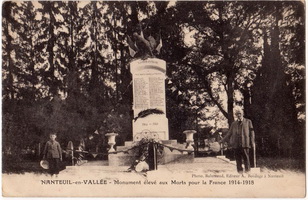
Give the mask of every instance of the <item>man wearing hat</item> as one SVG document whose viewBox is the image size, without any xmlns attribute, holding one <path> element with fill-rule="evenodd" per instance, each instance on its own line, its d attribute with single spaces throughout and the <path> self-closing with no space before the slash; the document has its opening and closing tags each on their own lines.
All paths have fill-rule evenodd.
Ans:
<svg viewBox="0 0 308 200">
<path fill-rule="evenodd" d="M 232 123 L 230 128 L 227 134 L 221 141 L 221 143 L 224 143 L 225 141 L 229 141 L 229 145 L 234 149 L 235 158 L 236 160 L 237 170 L 239 173 L 243 173 L 242 161 L 244 161 L 245 171 L 245 172 L 249 172 L 250 170 L 249 149 L 255 145 L 255 135 L 252 124 L 251 120 L 247 119 L 243 117 L 243 112 L 241 108 L 236 108 L 235 111 L 236 120 Z"/>
<path fill-rule="evenodd" d="M 58 142 L 55 140 L 57 136 L 56 135 L 55 133 L 51 133 L 50 136 L 50 140 L 46 142 L 46 143 L 43 154 L 43 159 L 47 158 L 47 160 L 49 163 L 49 170 L 52 177 L 55 173 L 56 177 L 59 173 L 60 169 L 59 170 L 60 161 L 62 161 L 62 151 L 59 142 Z"/>
</svg>

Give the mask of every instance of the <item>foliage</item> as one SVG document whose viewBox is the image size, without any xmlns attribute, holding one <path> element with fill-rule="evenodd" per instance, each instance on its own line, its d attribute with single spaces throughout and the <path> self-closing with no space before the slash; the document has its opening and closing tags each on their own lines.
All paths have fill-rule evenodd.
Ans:
<svg viewBox="0 0 308 200">
<path fill-rule="evenodd" d="M 301 129 L 298 129 L 298 116 L 296 106 L 301 104 L 299 103 L 295 103 L 298 94 L 293 92 L 294 88 L 293 82 L 290 74 L 286 73 L 286 69 L 297 64 L 293 63 L 289 67 L 287 63 L 290 57 L 280 56 L 284 54 L 286 49 L 280 47 L 280 41 L 283 45 L 287 45 L 283 38 L 286 37 L 284 30 L 284 26 L 280 27 L 278 23 L 286 23 L 282 16 L 289 14 L 284 11 L 287 8 L 292 8 L 294 4 L 277 4 L 275 7 L 275 13 L 270 21 L 272 24 L 273 29 L 268 32 L 264 32 L 264 40 L 263 51 L 264 49 L 262 64 L 253 82 L 253 86 L 251 88 L 251 104 L 246 105 L 247 114 L 253 119 L 256 131 L 258 134 L 256 137 L 259 143 L 264 139 L 268 138 L 270 147 L 272 154 L 296 157 L 303 157 L 304 137 Z M 289 35 L 289 37 L 300 37 L 304 33 L 299 31 L 296 35 Z M 295 24 L 300 24 L 302 23 L 300 18 L 296 18 Z M 295 81 L 303 81 L 304 77 L 300 75 L 301 78 Z M 289 44 L 288 48 L 292 51 L 293 47 Z M 286 50 L 289 54 L 290 50 Z M 294 148 L 294 144 L 298 145 Z"/>
<path fill-rule="evenodd" d="M 191 2 L 180 1 L 173 3 L 163 1 L 85 2 L 60 2 L 40 1 L 10 2 L 3 2 L 2 78 L 3 82 L 3 151 L 10 149 L 16 154 L 28 145 L 45 141 L 49 132 L 58 132 L 59 140 L 65 143 L 70 140 L 79 141 L 80 137 L 98 130 L 118 132 L 122 142 L 131 139 L 132 101 L 132 87 L 129 69 L 129 53 L 126 36 L 142 30 L 147 35 L 160 36 L 163 43 L 160 57 L 168 62 L 166 87 L 167 115 L 169 122 L 170 137 L 181 140 L 182 132 L 189 127 L 198 130 L 201 123 L 215 120 L 215 128 L 221 128 L 218 122 L 224 120 L 230 124 L 233 120 L 233 107 L 236 103 L 245 107 L 245 115 L 253 120 L 259 143 L 263 136 L 268 136 L 277 150 L 273 151 L 272 156 L 283 149 L 278 149 L 277 138 L 281 138 L 288 150 L 283 153 L 284 156 L 304 155 L 305 98 L 304 37 L 304 6 L 302 2 L 259 2 L 255 4 L 248 2 L 209 2 L 205 1 Z M 243 98 L 235 99 L 236 93 L 240 93 Z M 294 152 L 290 150 L 295 144 L 299 144 Z"/>
<path fill-rule="evenodd" d="M 138 113 L 137 117 L 134 118 L 134 122 L 135 121 L 139 118 L 143 118 L 148 116 L 149 115 L 153 114 L 157 114 L 161 115 L 159 114 L 164 114 L 164 112 L 158 109 L 148 109 L 144 110 Z"/>
</svg>

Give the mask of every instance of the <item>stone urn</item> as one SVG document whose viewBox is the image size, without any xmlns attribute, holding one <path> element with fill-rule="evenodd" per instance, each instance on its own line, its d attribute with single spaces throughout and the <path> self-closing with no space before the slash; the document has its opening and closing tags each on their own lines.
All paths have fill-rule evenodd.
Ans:
<svg viewBox="0 0 308 200">
<path fill-rule="evenodd" d="M 106 135 L 108 138 L 108 145 L 110 145 L 110 148 L 108 152 L 115 152 L 114 146 L 116 143 L 115 139 L 118 134 L 116 133 L 107 133 Z"/>
<path fill-rule="evenodd" d="M 187 147 L 185 147 L 189 150 L 194 150 L 193 146 L 192 145 L 194 141 L 193 136 L 196 132 L 195 130 L 186 130 L 182 133 L 186 134 L 186 139 Z"/>
</svg>

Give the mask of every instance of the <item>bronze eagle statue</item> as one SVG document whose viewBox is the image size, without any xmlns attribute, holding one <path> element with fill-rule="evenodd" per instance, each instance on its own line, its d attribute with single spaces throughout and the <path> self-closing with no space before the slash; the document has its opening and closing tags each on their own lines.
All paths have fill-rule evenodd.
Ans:
<svg viewBox="0 0 308 200">
<path fill-rule="evenodd" d="M 154 55 L 158 55 L 162 46 L 162 42 L 161 37 L 160 37 L 156 39 L 152 36 L 151 35 L 146 38 L 144 37 L 143 33 L 139 34 L 136 32 L 134 32 L 133 35 L 133 39 L 128 36 L 128 42 L 130 55 L 135 58 L 141 58 L 143 59 L 157 57 Z"/>
</svg>

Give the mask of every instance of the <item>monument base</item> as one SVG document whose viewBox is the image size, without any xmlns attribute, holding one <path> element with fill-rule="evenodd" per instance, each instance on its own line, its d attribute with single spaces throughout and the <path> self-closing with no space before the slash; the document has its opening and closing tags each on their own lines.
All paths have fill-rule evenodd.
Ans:
<svg viewBox="0 0 308 200">
<path fill-rule="evenodd" d="M 172 150 L 167 147 L 164 147 L 162 155 L 158 157 L 158 165 L 162 165 L 170 163 L 192 163 L 194 160 L 194 155 L 193 153 L 189 154 L 184 152 L 180 152 L 177 150 Z M 138 157 L 138 151 L 136 148 L 135 150 L 131 150 L 128 154 L 123 153 L 111 154 L 108 155 L 108 165 L 111 166 L 131 166 Z M 175 140 L 162 140 L 162 144 L 175 148 L 185 150 L 185 144 L 180 144 Z M 133 143 L 132 141 L 127 141 L 129 142 L 125 142 L 125 146 L 118 146 L 117 149 L 118 151 L 130 149 L 132 147 Z"/>
<path fill-rule="evenodd" d="M 169 147 L 164 147 L 164 150 L 163 155 L 160 161 L 159 160 L 159 164 L 178 163 L 190 163 L 194 161 L 194 154 L 192 153 L 188 154 L 187 152 L 181 152 L 177 150 L 174 149 L 174 150 L 167 148 Z M 164 140 L 166 141 L 162 141 L 162 143 L 168 146 L 174 147 L 178 149 L 188 150 L 186 148 L 186 144 L 180 144 L 176 142 L 178 141 L 172 140 Z"/>
<path fill-rule="evenodd" d="M 122 154 L 109 154 L 108 156 L 108 160 L 109 166 L 129 166 L 127 167 L 131 166 L 136 158 L 136 156 L 132 155 L 124 154 L 120 153 Z"/>
</svg>

